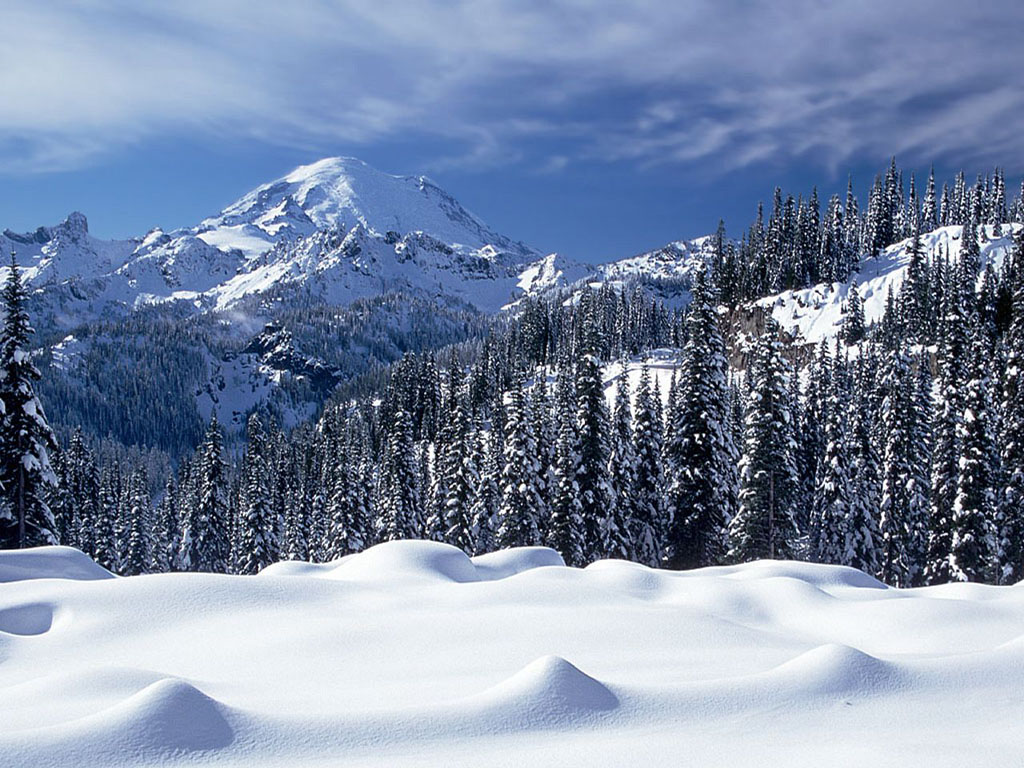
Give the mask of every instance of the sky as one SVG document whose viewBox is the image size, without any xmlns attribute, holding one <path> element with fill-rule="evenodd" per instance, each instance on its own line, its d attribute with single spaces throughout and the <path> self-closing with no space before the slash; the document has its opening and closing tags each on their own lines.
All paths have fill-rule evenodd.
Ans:
<svg viewBox="0 0 1024 768">
<path fill-rule="evenodd" d="M 246 0 L 6 0 L 0 64 L 0 226 L 22 231 L 57 222 L 73 209 L 85 213 L 96 236 L 122 237 L 195 224 L 257 185 L 324 156 L 351 154 L 388 173 L 428 175 L 499 231 L 537 247 L 592 261 L 620 257 L 714 230 L 720 216 L 736 236 L 750 223 L 758 200 L 770 200 L 774 186 L 805 194 L 815 185 L 823 198 L 844 190 L 849 173 L 862 196 L 890 156 L 921 174 L 933 164 L 940 179 L 963 167 L 972 175 L 1000 165 L 1012 180 L 1024 173 L 1024 4 L 1002 0 L 866 0 L 862 2 L 714 0 L 295 0 L 287 3 Z"/>
</svg>

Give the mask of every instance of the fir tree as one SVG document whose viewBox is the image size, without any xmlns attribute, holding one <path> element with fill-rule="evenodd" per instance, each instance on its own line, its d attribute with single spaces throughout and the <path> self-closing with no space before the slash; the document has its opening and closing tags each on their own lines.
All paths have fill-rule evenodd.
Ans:
<svg viewBox="0 0 1024 768">
<path fill-rule="evenodd" d="M 610 458 L 609 465 L 615 500 L 613 511 L 604 530 L 605 538 L 602 547 L 608 557 L 633 560 L 635 555 L 632 537 L 631 521 L 635 518 L 634 490 L 636 483 L 636 456 L 633 442 L 629 384 L 627 365 L 623 363 L 622 372 L 617 381 L 611 432 Z"/>
<path fill-rule="evenodd" d="M 126 554 L 120 569 L 124 575 L 135 575 L 147 572 L 151 566 L 153 541 L 150 502 L 148 490 L 148 482 L 144 469 L 136 469 L 130 476 L 127 487 L 129 502 L 126 508 L 128 519 L 127 527 L 128 533 Z"/>
<path fill-rule="evenodd" d="M 672 522 L 667 543 L 669 565 L 678 568 L 689 568 L 715 564 L 723 559 L 726 547 L 726 528 L 735 511 L 737 501 L 736 452 L 729 426 L 728 368 L 724 343 L 718 328 L 717 312 L 708 295 L 704 271 L 698 271 L 694 282 L 693 299 L 687 319 L 687 342 L 677 394 L 679 401 L 674 408 L 675 438 L 666 457 L 669 487 L 667 493 Z"/>
<path fill-rule="evenodd" d="M 271 495 L 268 486 L 269 474 L 266 463 L 267 449 L 266 438 L 262 422 L 257 414 L 252 414 L 247 421 L 248 444 L 243 463 L 243 470 L 238 540 L 241 550 L 237 565 L 237 572 L 247 574 L 256 573 L 280 558 L 277 520 L 273 510 Z"/>
<path fill-rule="evenodd" d="M 793 507 L 798 480 L 796 471 L 791 402 L 790 369 L 781 354 L 777 325 L 770 318 L 756 345 L 750 368 L 750 389 L 744 437 L 744 453 L 740 462 L 741 484 L 738 513 L 732 520 L 729 533 L 731 541 L 730 558 L 737 561 L 765 558 L 788 558 L 794 554 L 797 534 Z"/>
<path fill-rule="evenodd" d="M 964 414 L 959 426 L 959 442 L 961 446 L 957 492 L 953 507 L 952 525 L 953 531 L 950 556 L 950 575 L 956 581 L 981 581 L 988 576 L 993 563 L 994 533 L 996 511 L 995 480 L 997 476 L 997 451 L 994 436 L 993 411 L 991 401 L 987 346 L 980 331 L 976 331 L 973 343 L 972 363 L 964 401 Z"/>
<path fill-rule="evenodd" d="M 180 567 L 184 570 L 194 570 L 226 573 L 229 565 L 230 547 L 228 528 L 227 468 L 223 456 L 223 438 L 219 424 L 214 413 L 209 426 L 195 466 L 195 491 L 197 495 L 184 522 L 181 543 Z"/>
<path fill-rule="evenodd" d="M 501 477 L 501 502 L 498 510 L 495 543 L 500 548 L 537 545 L 541 542 L 538 514 L 543 505 L 539 484 L 535 437 L 528 412 L 527 394 L 521 380 L 512 388 L 507 409 L 507 418 L 504 429 L 503 467 Z"/>
<path fill-rule="evenodd" d="M 28 343 L 33 331 L 25 308 L 26 294 L 13 252 L 2 296 L 5 315 L 0 337 L 0 481 L 3 499 L 0 503 L 0 547 L 13 548 L 57 543 L 54 518 L 46 502 L 47 493 L 57 482 L 47 453 L 56 448 L 56 441 L 33 387 L 41 376 L 29 357 Z"/>
<path fill-rule="evenodd" d="M 610 419 L 604 393 L 600 363 L 594 355 L 584 354 L 576 369 L 576 391 L 577 399 L 576 422 L 579 444 L 579 466 L 576 478 L 584 536 L 584 554 L 587 561 L 610 555 L 605 547 L 609 545 L 620 548 L 628 533 L 619 529 L 613 513 L 615 501 L 609 469 L 610 449 L 609 445 Z"/>
<path fill-rule="evenodd" d="M 380 493 L 381 516 L 379 523 L 380 538 L 384 541 L 400 539 L 418 538 L 422 534 L 421 505 L 418 478 L 418 463 L 415 451 L 411 418 L 404 409 L 399 409 L 394 415 L 381 468 Z"/>
<path fill-rule="evenodd" d="M 635 557 L 638 562 L 652 567 L 660 564 L 663 547 L 663 538 L 667 527 L 664 503 L 662 465 L 662 426 L 657 392 L 652 390 L 649 367 L 643 365 L 635 402 L 635 414 L 633 422 L 633 442 L 636 459 L 634 487 L 631 494 L 634 511 L 630 524 Z"/>
</svg>

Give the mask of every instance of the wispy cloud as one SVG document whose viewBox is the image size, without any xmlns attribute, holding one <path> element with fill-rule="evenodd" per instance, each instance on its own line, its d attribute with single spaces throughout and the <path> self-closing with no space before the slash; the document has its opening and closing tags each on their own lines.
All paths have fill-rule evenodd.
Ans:
<svg viewBox="0 0 1024 768">
<path fill-rule="evenodd" d="M 554 173 L 581 158 L 734 167 L 803 157 L 833 169 L 859 156 L 897 153 L 925 159 L 1000 160 L 1024 156 L 1024 91 L 1015 82 L 1023 66 L 1024 7 L 1016 2 L 913 0 L 840 4 L 815 0 L 773 3 L 576 0 L 300 0 L 292 3 L 192 0 L 153 5 L 129 0 L 15 0 L 4 7 L 5 42 L 0 51 L 0 169 L 14 173 L 78 167 L 133 143 L 176 136 L 249 139 L 305 147 L 428 137 L 445 139 L 461 149 L 457 157 L 437 158 L 435 165 L 491 166 L 519 162 Z"/>
</svg>

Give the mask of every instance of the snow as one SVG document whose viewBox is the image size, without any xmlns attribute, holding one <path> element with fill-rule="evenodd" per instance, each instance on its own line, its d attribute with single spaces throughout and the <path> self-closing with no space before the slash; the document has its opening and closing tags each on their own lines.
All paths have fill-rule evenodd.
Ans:
<svg viewBox="0 0 1024 768">
<path fill-rule="evenodd" d="M 634 403 L 642 376 L 643 366 L 647 366 L 650 377 L 650 386 L 659 392 L 663 407 L 667 407 L 672 379 L 677 373 L 682 363 L 680 350 L 665 348 L 659 348 L 631 358 L 624 363 L 619 361 L 604 365 L 602 375 L 604 391 L 607 403 L 610 409 L 614 409 L 617 384 L 623 373 L 627 376 L 632 407 Z"/>
<path fill-rule="evenodd" d="M 0 753 L 5 764 L 17 766 L 210 764 L 236 766 L 319 765 L 457 766 L 654 765 L 1010 765 L 1020 763 L 1019 724 L 1024 711 L 1024 588 L 960 584 L 912 590 L 891 589 L 850 568 L 791 562 L 763 562 L 674 573 L 618 561 L 601 561 L 583 569 L 566 568 L 555 553 L 538 547 L 470 558 L 446 544 L 411 541 L 384 544 L 330 564 L 279 563 L 255 577 L 179 574 L 86 580 L 83 556 L 63 548 L 0 553 L 0 573 L 19 575 L 0 591 L 0 653 L 4 672 L 0 702 Z"/>
<path fill-rule="evenodd" d="M 0 550 L 0 583 L 4 584 L 25 580 L 52 579 L 94 580 L 114 578 L 112 574 L 94 562 L 86 555 L 74 548 L 51 546 L 9 551 Z"/>
<path fill-rule="evenodd" d="M 823 340 L 834 338 L 840 331 L 851 283 L 818 284 L 806 289 L 788 291 L 761 299 L 755 304 L 771 310 L 773 318 L 790 334 L 797 335 L 806 342 L 816 344 Z M 884 249 L 878 256 L 863 259 L 858 273 L 854 276 L 863 304 L 866 325 L 877 322 L 883 318 L 890 287 L 895 297 L 899 295 L 910 259 L 909 254 L 910 238 Z M 942 227 L 921 236 L 922 251 L 930 261 L 944 253 L 954 263 L 959 259 L 962 226 Z M 985 239 L 980 245 L 982 267 L 991 260 L 998 268 L 1013 245 L 1013 233 L 1020 229 L 1021 224 L 1007 224 L 1002 226 L 1002 236 L 996 239 L 992 225 L 984 225 Z"/>
</svg>

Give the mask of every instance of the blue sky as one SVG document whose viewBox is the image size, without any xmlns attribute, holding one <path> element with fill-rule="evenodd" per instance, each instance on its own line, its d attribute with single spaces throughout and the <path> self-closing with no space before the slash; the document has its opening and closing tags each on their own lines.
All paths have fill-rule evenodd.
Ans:
<svg viewBox="0 0 1024 768">
<path fill-rule="evenodd" d="M 720 215 L 737 235 L 776 183 L 794 192 L 843 190 L 850 171 L 861 194 L 890 155 L 924 173 L 932 161 L 942 177 L 963 166 L 973 173 L 1000 164 L 1014 180 L 1024 169 L 1023 6 L 1013 2 L 900 1 L 845 4 L 811 0 L 772 3 L 569 0 L 302 0 L 291 3 L 181 0 L 168 4 L 118 0 L 16 0 L 5 4 L 5 44 L 0 51 L 0 226 L 21 230 L 57 221 L 73 208 L 83 211 L 99 236 L 124 236 L 196 223 L 254 186 L 325 155 L 352 154 L 387 172 L 428 174 L 496 228 L 536 246 L 593 261 L 625 255 L 713 229 Z"/>
</svg>

